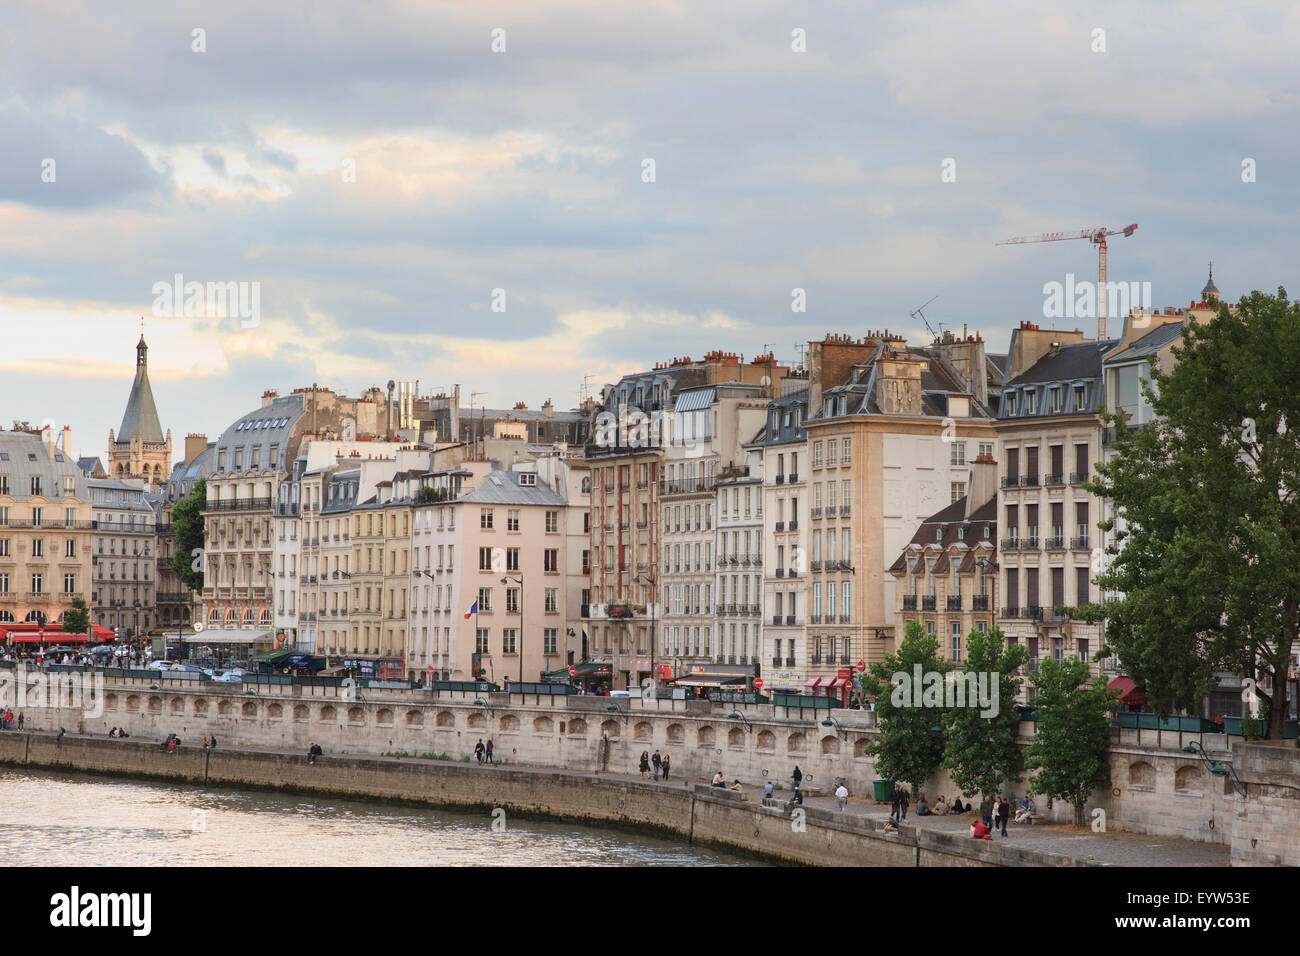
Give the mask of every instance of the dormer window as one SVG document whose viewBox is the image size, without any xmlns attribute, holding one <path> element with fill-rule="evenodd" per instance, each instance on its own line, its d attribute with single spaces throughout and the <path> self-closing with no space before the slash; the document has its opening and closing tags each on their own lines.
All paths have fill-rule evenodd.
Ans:
<svg viewBox="0 0 1300 956">
<path fill-rule="evenodd" d="M 1082 385 L 1075 385 L 1073 389 L 1074 397 L 1074 411 L 1080 412 L 1085 410 L 1085 387 Z"/>
<path fill-rule="evenodd" d="M 1049 394 L 1050 412 L 1055 413 L 1059 413 L 1062 409 L 1062 401 L 1061 388 L 1053 386 L 1049 390 Z"/>
<path fill-rule="evenodd" d="M 1009 393 L 1006 397 L 1005 403 L 1006 409 L 1006 414 L 1009 418 L 1015 416 L 1017 412 L 1017 403 L 1015 393 Z"/>
<path fill-rule="evenodd" d="M 536 486 L 536 475 L 533 473 L 521 473 L 519 476 L 519 484 L 522 486 Z"/>
<path fill-rule="evenodd" d="M 935 542 L 941 542 L 943 534 L 942 528 L 935 528 Z"/>
<path fill-rule="evenodd" d="M 983 538 L 987 540 L 990 538 L 990 528 L 986 525 L 983 530 Z"/>
<path fill-rule="evenodd" d="M 1036 391 L 1033 389 L 1027 389 L 1024 394 L 1024 414 L 1028 415 L 1032 415 L 1036 413 Z"/>
<path fill-rule="evenodd" d="M 965 528 L 959 528 L 958 531 L 958 537 L 957 535 L 959 541 L 964 541 L 965 533 Z"/>
</svg>

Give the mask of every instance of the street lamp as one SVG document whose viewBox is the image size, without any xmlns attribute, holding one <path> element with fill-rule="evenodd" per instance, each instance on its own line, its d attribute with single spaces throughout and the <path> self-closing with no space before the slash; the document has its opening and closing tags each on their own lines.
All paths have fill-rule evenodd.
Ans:
<svg viewBox="0 0 1300 956">
<path fill-rule="evenodd" d="M 825 727 L 834 727 L 840 736 L 847 740 L 847 733 L 841 724 L 828 714 L 820 723 Z"/>
<path fill-rule="evenodd" d="M 519 606 L 520 622 L 518 643 L 520 683 L 524 674 L 524 655 L 523 642 L 525 626 L 524 609 L 524 587 L 522 575 L 511 577 L 507 575 L 500 578 L 501 584 L 515 583 L 519 584 Z"/>
<path fill-rule="evenodd" d="M 619 707 L 617 703 L 611 703 L 606 708 L 607 712 L 618 714 L 626 725 L 629 722 L 630 718 L 628 714 Z"/>
<path fill-rule="evenodd" d="M 745 725 L 747 732 L 752 733 L 752 726 L 750 722 L 743 714 L 738 711 L 733 711 L 728 715 L 728 719 L 739 720 Z"/>
<path fill-rule="evenodd" d="M 648 575 L 644 577 L 637 574 L 633 579 L 634 583 L 648 584 L 649 588 L 647 595 L 651 611 L 650 649 L 651 653 L 651 686 L 657 688 L 655 665 L 656 636 L 655 631 L 655 605 L 654 598 L 657 587 L 657 580 L 654 576 Z"/>
</svg>

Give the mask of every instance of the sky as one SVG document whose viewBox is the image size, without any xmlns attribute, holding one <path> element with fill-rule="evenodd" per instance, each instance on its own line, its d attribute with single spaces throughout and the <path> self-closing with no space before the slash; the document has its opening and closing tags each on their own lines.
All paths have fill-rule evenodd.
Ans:
<svg viewBox="0 0 1300 956">
<path fill-rule="evenodd" d="M 1224 298 L 1296 286 L 1300 7 L 1285 0 L 1229 4 L 980 2 L 596 2 L 569 0 L 113 3 L 7 0 L 0 8 L 0 368 L 0 419 L 72 426 L 74 452 L 102 456 L 127 400 L 143 316 L 158 412 L 178 454 L 188 431 L 215 437 L 268 390 L 322 384 L 351 395 L 389 380 L 419 380 L 422 394 L 461 385 L 464 404 L 576 406 L 580 393 L 657 362 L 716 349 L 799 361 L 798 342 L 883 328 L 928 342 L 917 306 L 933 326 L 979 333 L 998 352 L 1020 320 L 1095 333 L 1095 319 L 1045 319 L 1045 283 L 1096 280 L 1097 250 L 1085 240 L 997 246 L 1008 237 L 1138 223 L 1135 235 L 1110 241 L 1110 280 L 1150 282 L 1154 306 L 1187 305 L 1204 286 L 1209 260 Z M 180 280 L 244 291 L 246 310 L 176 306 L 159 292 Z"/>
</svg>

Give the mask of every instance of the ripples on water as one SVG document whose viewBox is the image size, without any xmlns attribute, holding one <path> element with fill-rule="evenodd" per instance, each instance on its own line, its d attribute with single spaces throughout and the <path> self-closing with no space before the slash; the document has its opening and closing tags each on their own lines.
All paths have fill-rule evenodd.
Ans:
<svg viewBox="0 0 1300 956">
<path fill-rule="evenodd" d="M 628 831 L 508 818 L 505 832 L 492 832 L 489 814 L 387 806 L 326 797 L 221 789 L 210 790 L 82 775 L 1 771 L 0 780 L 0 857 L 7 865 L 66 866 L 296 866 L 319 865 L 394 866 L 554 866 L 558 865 L 677 866 L 755 865 L 757 861 Z"/>
</svg>

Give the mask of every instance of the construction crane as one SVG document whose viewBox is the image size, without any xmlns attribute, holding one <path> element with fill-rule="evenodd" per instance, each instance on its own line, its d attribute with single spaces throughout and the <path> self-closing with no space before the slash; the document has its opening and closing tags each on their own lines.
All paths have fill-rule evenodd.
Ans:
<svg viewBox="0 0 1300 956">
<path fill-rule="evenodd" d="M 1131 236 L 1139 226 L 1134 223 L 1120 229 L 1092 228 L 1075 231 L 1048 233 L 1037 236 L 1017 237 L 995 243 L 995 245 L 1006 245 L 1058 241 L 1073 239 L 1087 239 L 1098 246 L 1099 259 L 1097 296 L 1098 310 L 1098 342 L 1106 339 L 1107 260 L 1108 246 L 1107 237 L 1116 235 Z"/>
</svg>

